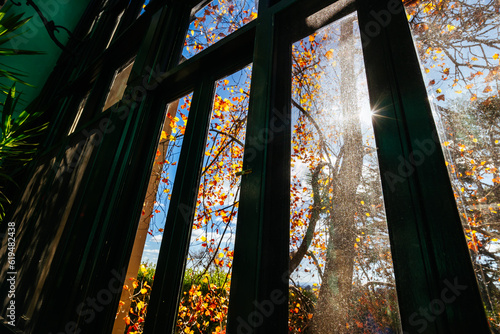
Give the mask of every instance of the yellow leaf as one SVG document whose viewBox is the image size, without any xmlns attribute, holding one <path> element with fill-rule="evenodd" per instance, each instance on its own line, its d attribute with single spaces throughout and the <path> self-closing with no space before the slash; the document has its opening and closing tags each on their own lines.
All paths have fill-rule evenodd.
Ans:
<svg viewBox="0 0 500 334">
<path fill-rule="evenodd" d="M 201 236 L 200 239 L 200 240 L 204 242 L 205 240 L 206 242 L 206 237 L 205 236 Z"/>
<path fill-rule="evenodd" d="M 165 131 L 162 131 L 160 140 L 167 139 L 167 135 Z"/>
<path fill-rule="evenodd" d="M 450 142 L 447 141 L 442 144 L 445 146 L 451 145 L 450 144 Z"/>
<path fill-rule="evenodd" d="M 331 59 L 333 58 L 333 50 L 331 49 L 325 53 L 325 57 L 330 60 Z"/>
<path fill-rule="evenodd" d="M 455 26 L 451 25 L 448 24 L 447 27 L 448 30 L 451 31 L 455 29 Z"/>
<path fill-rule="evenodd" d="M 368 213 L 366 213 L 366 216 L 369 217 L 371 215 Z"/>
<path fill-rule="evenodd" d="M 225 257 L 224 256 L 224 254 L 223 253 L 219 253 L 218 257 L 221 258 Z"/>
<path fill-rule="evenodd" d="M 423 13 L 428 13 L 431 9 L 435 8 L 435 7 L 431 1 L 430 3 L 429 3 L 425 6 L 423 11 L 425 12 Z"/>
<path fill-rule="evenodd" d="M 146 270 L 146 269 L 144 265 L 142 265 L 140 266 L 140 270 L 143 274 Z"/>
<path fill-rule="evenodd" d="M 364 205 L 364 201 L 361 201 L 361 204 Z"/>
<path fill-rule="evenodd" d="M 143 288 L 143 290 L 142 288 L 140 292 L 142 293 L 140 294 L 146 294 L 147 293 L 147 289 Z"/>
<path fill-rule="evenodd" d="M 441 89 L 437 89 L 436 91 L 437 93 L 441 93 L 443 91 Z"/>
<path fill-rule="evenodd" d="M 310 35 L 309 37 L 309 41 L 312 42 L 315 40 L 315 36 L 314 35 Z"/>
<path fill-rule="evenodd" d="M 493 59 L 496 59 L 494 60 L 499 59 L 499 54 L 498 53 L 493 55 Z"/>
</svg>

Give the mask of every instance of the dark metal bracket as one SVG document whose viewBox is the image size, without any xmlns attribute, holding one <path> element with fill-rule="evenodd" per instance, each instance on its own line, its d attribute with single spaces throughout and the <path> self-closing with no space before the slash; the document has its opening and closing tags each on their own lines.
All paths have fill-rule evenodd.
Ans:
<svg viewBox="0 0 500 334">
<path fill-rule="evenodd" d="M 72 38 L 72 34 L 66 27 L 55 24 L 53 20 L 49 21 L 41 11 L 39 7 L 35 4 L 33 0 L 26 0 L 26 6 L 32 6 L 35 10 L 42 21 L 50 37 L 58 47 L 64 51 L 69 51 L 58 39 L 54 33 L 59 32 L 62 30 L 66 31 L 69 37 Z M 13 0 L 10 1 L 17 6 L 21 6 L 21 2 L 17 2 Z"/>
</svg>

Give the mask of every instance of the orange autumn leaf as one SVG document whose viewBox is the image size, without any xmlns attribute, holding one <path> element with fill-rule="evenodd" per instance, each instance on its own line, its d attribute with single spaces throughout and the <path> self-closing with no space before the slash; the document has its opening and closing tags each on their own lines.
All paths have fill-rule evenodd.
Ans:
<svg viewBox="0 0 500 334">
<path fill-rule="evenodd" d="M 329 60 L 331 60 L 333 57 L 333 50 L 331 49 L 325 53 L 325 57 Z"/>
</svg>

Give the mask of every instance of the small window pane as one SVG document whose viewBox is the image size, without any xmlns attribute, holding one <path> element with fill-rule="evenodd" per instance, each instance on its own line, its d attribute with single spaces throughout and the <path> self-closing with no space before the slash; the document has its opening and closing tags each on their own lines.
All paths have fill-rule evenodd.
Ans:
<svg viewBox="0 0 500 334">
<path fill-rule="evenodd" d="M 289 333 L 401 333 L 394 274 L 372 123 L 372 117 L 376 122 L 377 114 L 370 107 L 357 17 L 354 13 L 293 44 L 292 49 L 292 104 L 290 262 Z"/>
<path fill-rule="evenodd" d="M 124 93 L 127 86 L 127 82 L 132 70 L 134 62 L 131 63 L 120 69 L 115 72 L 115 75 L 108 94 L 103 110 L 104 111 L 122 99 Z"/>
<path fill-rule="evenodd" d="M 124 11 L 122 11 L 118 16 L 116 19 L 115 25 L 112 32 L 107 45 L 106 48 L 106 49 L 110 46 L 112 41 L 119 26 L 124 13 Z"/>
<path fill-rule="evenodd" d="M 500 220 L 500 85 L 500 24 L 499 2 L 493 1 L 470 0 L 466 1 L 426 1 L 406 1 L 407 15 L 421 64 L 440 139 L 471 256 L 487 316 L 492 328 L 498 329 L 500 325 Z"/>
<path fill-rule="evenodd" d="M 69 131 L 68 134 L 69 135 L 71 134 L 75 131 L 81 117 L 87 101 L 89 94 L 88 92 L 83 99 L 80 102 L 78 106 L 77 112 L 74 119 Z"/>
<path fill-rule="evenodd" d="M 214 0 L 202 9 L 197 12 L 194 19 L 189 26 L 182 54 L 184 58 L 188 59 L 232 33 L 257 17 L 257 10 L 258 4 L 256 0 Z"/>
<path fill-rule="evenodd" d="M 146 6 L 149 4 L 150 0 L 145 0 L 143 5 L 142 6 L 141 10 L 139 14 L 139 16 L 143 14 L 145 11 Z"/>
</svg>

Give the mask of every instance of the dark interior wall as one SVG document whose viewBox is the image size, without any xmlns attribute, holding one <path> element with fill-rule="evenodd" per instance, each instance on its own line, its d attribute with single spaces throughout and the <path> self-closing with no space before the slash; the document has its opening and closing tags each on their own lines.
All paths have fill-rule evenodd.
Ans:
<svg viewBox="0 0 500 334">
<path fill-rule="evenodd" d="M 19 14 L 23 14 L 23 18 L 31 17 L 30 21 L 19 29 L 20 35 L 14 38 L 2 47 L 20 50 L 27 50 L 43 52 L 43 55 L 23 55 L 11 57 L 2 57 L 1 64 L 5 66 L 9 66 L 22 71 L 25 75 L 25 80 L 34 87 L 19 85 L 15 88 L 23 94 L 23 102 L 17 107 L 21 108 L 25 107 L 39 94 L 46 81 L 53 69 L 62 51 L 50 37 L 40 17 L 32 6 L 28 6 L 25 1 L 16 1 L 20 6 L 13 5 L 11 1 L 6 1 L 5 7 L 10 7 L 7 13 L 15 15 Z M 48 21 L 53 21 L 55 25 L 64 27 L 71 32 L 74 30 L 80 18 L 87 7 L 91 0 L 44 0 L 42 1 L 34 1 Z M 69 39 L 68 33 L 61 28 L 54 36 L 65 46 Z M 4 80 L 5 83 L 9 84 L 8 80 Z"/>
<path fill-rule="evenodd" d="M 88 325 L 100 332 L 104 320 L 109 322 L 115 309 L 111 306 L 115 301 L 102 294 L 102 287 L 97 281 L 102 281 L 106 288 L 113 281 L 113 288 L 121 291 L 121 267 L 109 268 L 104 271 L 94 268 L 96 263 L 106 262 L 110 238 L 120 231 L 105 226 L 106 207 L 112 198 L 109 191 L 121 183 L 114 180 L 125 170 L 130 171 L 122 149 L 135 141 L 125 141 L 141 122 L 137 120 L 137 101 L 133 101 L 130 111 L 124 112 L 122 108 L 110 108 L 102 113 L 104 101 L 115 71 L 134 56 L 143 40 L 148 40 L 148 29 L 152 15 L 144 14 L 136 19 L 142 1 L 114 0 L 103 10 L 104 0 L 92 1 L 86 12 L 82 1 L 66 2 L 66 9 L 82 7 L 79 16 L 74 13 L 75 21 L 81 20 L 74 33 L 82 40 L 71 43 L 73 54 L 57 52 L 47 67 L 47 78 L 39 103 L 48 111 L 47 116 L 50 126 L 37 156 L 20 181 L 22 192 L 7 215 L 7 221 L 15 223 L 16 251 L 15 328 L 7 325 L 10 287 L 7 262 L 0 263 L 0 325 L 0 332 L 43 333 L 78 332 L 77 328 Z M 119 14 L 125 8 L 130 11 L 130 23 L 137 23 L 125 39 L 117 38 L 106 48 Z M 67 131 L 74 120 L 79 101 L 88 91 L 92 92 L 81 120 L 73 133 Z M 143 66 L 138 65 L 135 82 L 129 82 L 132 91 L 141 88 L 148 72 L 142 73 Z M 86 300 L 94 297 L 104 301 L 92 315 Z M 8 258 L 7 238 L 4 238 L 0 248 L 0 259 Z M 122 221 L 108 216 L 107 221 L 119 226 Z M 60 9 L 54 20 L 59 25 L 58 17 L 65 13 Z M 23 66 L 33 61 L 34 56 L 22 62 Z M 103 304 L 109 312 L 98 312 Z M 145 156 L 135 164 L 142 167 Z M 45 45 L 56 46 L 49 38 Z M 0 226 L 0 234 L 5 232 L 4 226 Z M 123 102 L 128 109 L 130 102 Z M 92 33 L 86 34 L 93 26 Z"/>
</svg>

